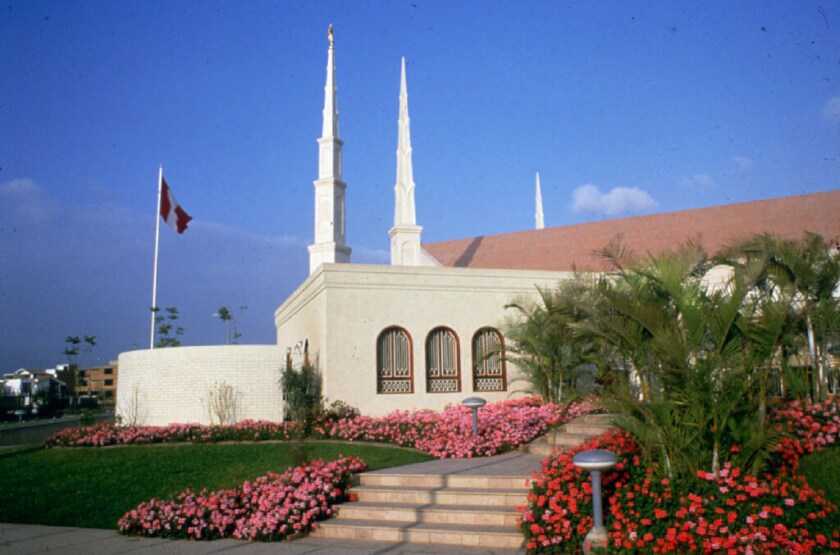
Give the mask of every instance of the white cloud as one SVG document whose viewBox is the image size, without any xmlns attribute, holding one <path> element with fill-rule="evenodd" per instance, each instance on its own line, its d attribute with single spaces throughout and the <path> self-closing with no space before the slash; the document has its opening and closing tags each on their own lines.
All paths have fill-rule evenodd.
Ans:
<svg viewBox="0 0 840 555">
<path fill-rule="evenodd" d="M 732 161 L 739 170 L 746 171 L 751 169 L 755 163 L 754 160 L 743 156 L 736 156 L 732 158 Z"/>
<path fill-rule="evenodd" d="M 596 213 L 610 216 L 648 212 L 654 209 L 658 204 L 647 192 L 638 188 L 616 187 L 603 194 L 598 187 L 592 184 L 585 184 L 573 190 L 573 201 L 572 210 L 577 213 L 586 212 Z"/>
<path fill-rule="evenodd" d="M 28 178 L 16 178 L 0 184 L 0 196 L 9 199 L 3 205 L 3 218 L 9 220 L 14 215 L 23 217 L 32 222 L 38 222 L 42 223 L 50 220 L 59 215 L 59 206 L 44 190 L 38 183 Z"/>
<path fill-rule="evenodd" d="M 696 174 L 689 177 L 682 176 L 679 181 L 679 186 L 686 189 L 703 189 L 715 187 L 717 183 L 707 174 Z"/>
<path fill-rule="evenodd" d="M 823 108 L 822 114 L 824 118 L 831 120 L 836 119 L 840 119 L 840 96 L 835 96 L 827 101 Z"/>
<path fill-rule="evenodd" d="M 31 179 L 27 178 L 17 178 L 0 184 L 0 194 L 7 195 L 21 196 L 41 192 L 41 187 Z"/>
</svg>

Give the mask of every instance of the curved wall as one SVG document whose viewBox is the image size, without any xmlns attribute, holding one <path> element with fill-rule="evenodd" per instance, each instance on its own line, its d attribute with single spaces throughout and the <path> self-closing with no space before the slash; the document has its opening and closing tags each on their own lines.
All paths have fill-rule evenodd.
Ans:
<svg viewBox="0 0 840 555">
<path fill-rule="evenodd" d="M 228 345 L 216 346 L 182 347 L 132 351 L 120 354 L 116 412 L 128 423 L 147 425 L 166 425 L 172 423 L 211 423 L 210 401 L 221 383 L 231 386 L 236 406 L 237 421 L 252 419 L 281 421 L 283 405 L 279 382 L 283 358 L 277 345 Z"/>
</svg>

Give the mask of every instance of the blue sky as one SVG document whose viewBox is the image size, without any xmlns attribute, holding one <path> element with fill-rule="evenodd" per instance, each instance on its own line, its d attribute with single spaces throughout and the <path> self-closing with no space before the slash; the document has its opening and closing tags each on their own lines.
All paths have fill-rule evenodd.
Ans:
<svg viewBox="0 0 840 555">
<path fill-rule="evenodd" d="M 226 327 L 212 315 L 221 306 L 248 306 L 238 319 L 243 343 L 274 342 L 273 311 L 309 273 L 306 246 L 312 241 L 313 193 L 323 103 L 328 23 L 335 26 L 340 137 L 344 140 L 344 179 L 347 183 L 347 236 L 355 262 L 386 262 L 393 211 L 400 57 L 406 56 L 418 222 L 427 242 L 533 228 L 535 171 L 540 171 L 547 226 L 838 189 L 840 176 L 840 4 L 829 2 L 574 2 L 236 2 L 230 1 L 50 2 L 6 1 L 0 4 L 0 296 L 0 372 L 60 364 L 65 335 L 96 334 L 99 344 L 81 363 L 103 363 L 125 350 L 147 347 L 158 165 L 193 222 L 184 236 L 162 227 L 158 305 L 179 307 L 186 345 L 224 343 Z"/>
</svg>

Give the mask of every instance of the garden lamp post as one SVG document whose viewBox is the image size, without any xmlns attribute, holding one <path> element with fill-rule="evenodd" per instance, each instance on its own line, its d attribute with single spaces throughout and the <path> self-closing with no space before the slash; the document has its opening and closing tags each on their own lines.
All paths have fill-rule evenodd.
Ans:
<svg viewBox="0 0 840 555">
<path fill-rule="evenodd" d="M 592 486 L 594 524 L 592 528 L 587 534 L 584 540 L 584 555 L 600 550 L 605 550 L 607 546 L 607 536 L 603 521 L 601 482 L 601 472 L 615 466 L 618 459 L 614 453 L 606 450 L 597 449 L 581 452 L 574 456 L 573 464 L 581 469 L 590 470 Z"/>
<path fill-rule="evenodd" d="M 462 405 L 471 409 L 472 410 L 473 426 L 473 435 L 477 437 L 478 435 L 478 409 L 482 407 L 486 404 L 486 400 L 482 398 L 476 397 L 471 397 L 462 401 Z"/>
</svg>

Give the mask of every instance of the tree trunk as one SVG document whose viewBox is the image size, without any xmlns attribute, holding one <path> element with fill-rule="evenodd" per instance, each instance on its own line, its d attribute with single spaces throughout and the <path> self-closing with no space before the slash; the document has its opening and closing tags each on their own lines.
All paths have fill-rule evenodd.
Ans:
<svg viewBox="0 0 840 555">
<path fill-rule="evenodd" d="M 810 360 L 812 373 L 811 374 L 811 379 L 813 383 L 813 392 L 814 400 L 819 401 L 821 398 L 821 383 L 818 375 L 820 372 L 817 367 L 817 361 L 815 341 L 813 323 L 810 315 L 806 316 L 807 334 Z"/>
</svg>

